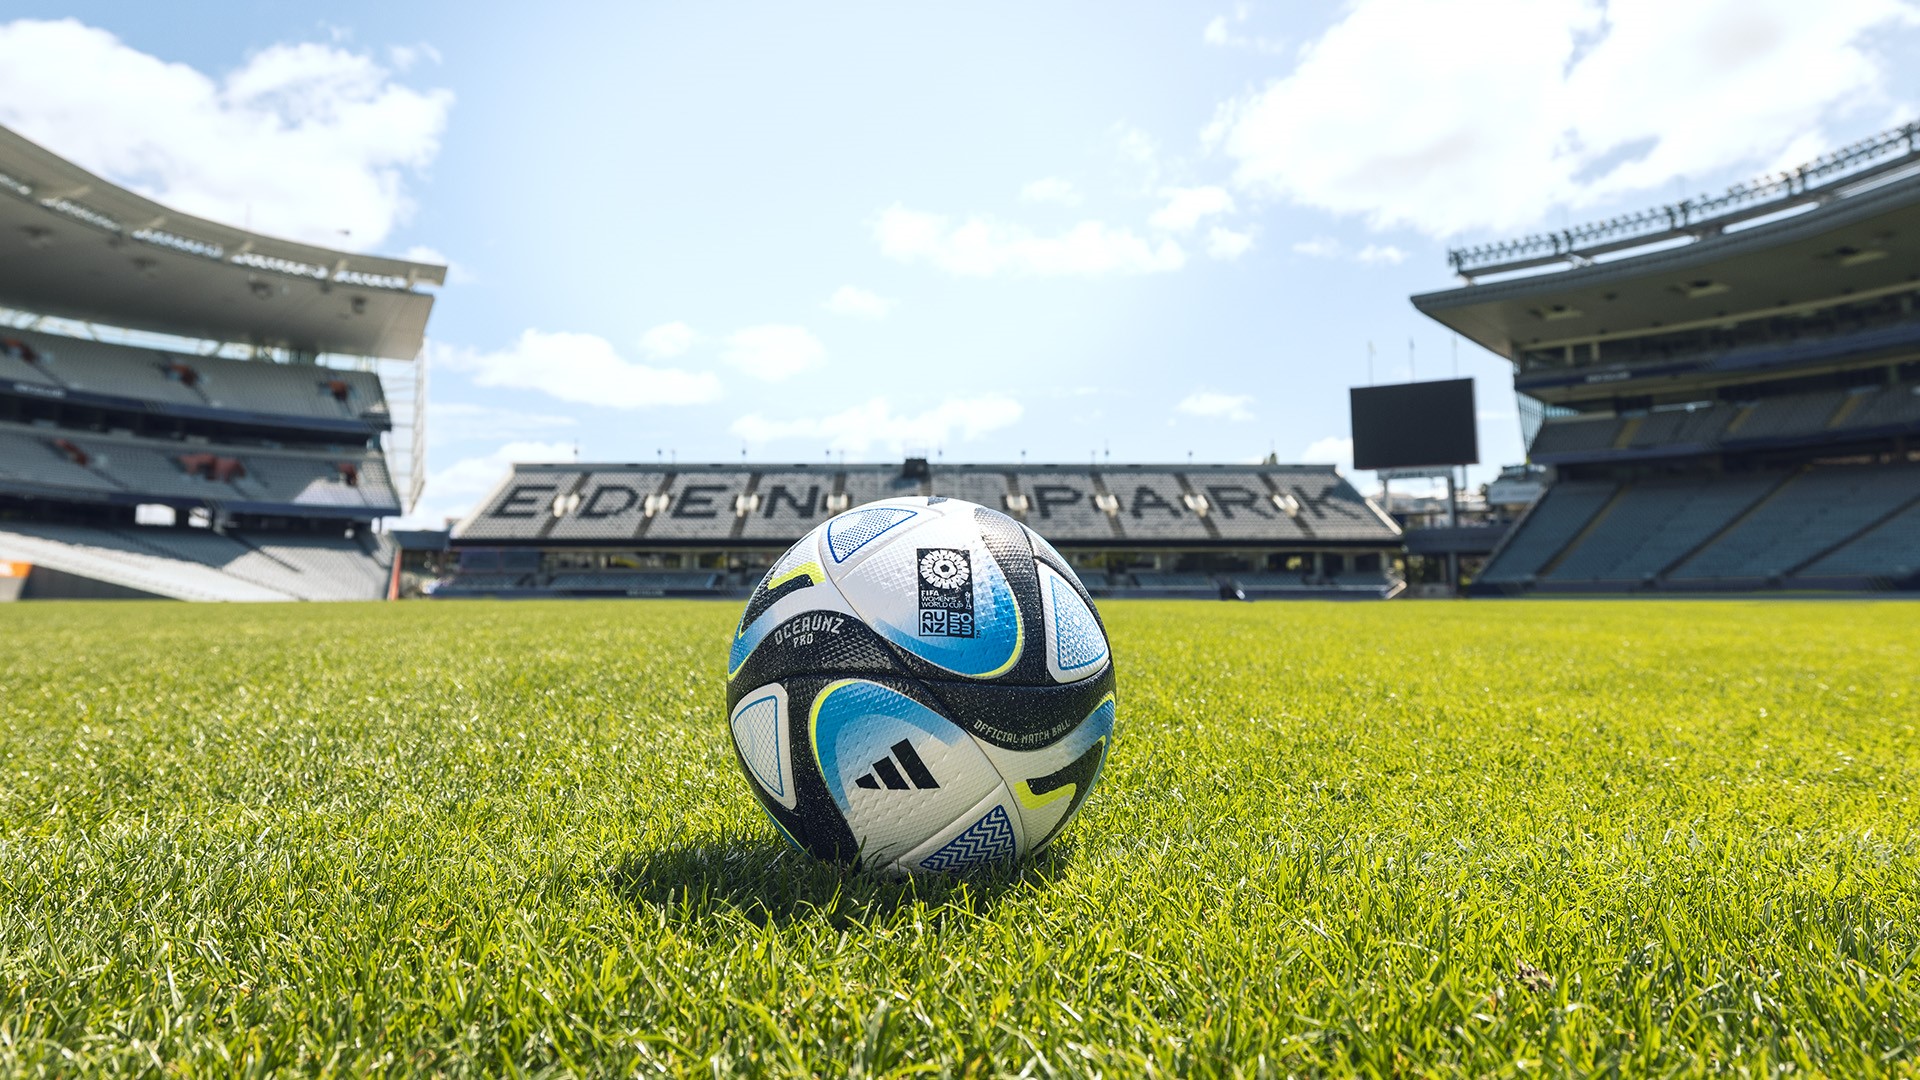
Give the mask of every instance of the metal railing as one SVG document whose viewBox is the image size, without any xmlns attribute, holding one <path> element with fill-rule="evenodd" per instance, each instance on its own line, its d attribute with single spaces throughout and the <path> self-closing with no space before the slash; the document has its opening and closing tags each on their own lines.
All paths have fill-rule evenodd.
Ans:
<svg viewBox="0 0 1920 1080">
<path fill-rule="evenodd" d="M 1842 181 L 1896 168 L 1920 157 L 1915 148 L 1920 138 L 1920 122 L 1907 124 L 1827 153 L 1794 169 L 1734 185 L 1718 196 L 1707 195 L 1550 233 L 1534 234 L 1513 240 L 1448 250 L 1448 262 L 1456 273 L 1471 282 L 1477 276 L 1561 262 L 1580 263 L 1583 256 L 1599 254 L 1684 235 L 1710 235 L 1730 223 L 1790 208 L 1800 203 L 1827 197 L 1830 190 Z"/>
</svg>

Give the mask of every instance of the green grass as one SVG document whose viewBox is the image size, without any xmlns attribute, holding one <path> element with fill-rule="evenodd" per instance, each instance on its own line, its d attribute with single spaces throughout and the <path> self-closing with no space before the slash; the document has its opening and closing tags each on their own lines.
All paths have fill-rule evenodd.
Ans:
<svg viewBox="0 0 1920 1080">
<path fill-rule="evenodd" d="M 0 607 L 0 1073 L 245 1073 L 249 1072 L 955 1074 L 1617 1073 L 1916 1073 L 1920 1053 L 1920 605 L 1897 603 L 1587 602 L 1320 604 L 1107 603 L 1119 672 L 1120 728 L 1104 783 L 1052 855 L 1013 873 L 973 880 L 873 881 L 809 862 L 780 845 L 733 766 L 724 725 L 722 667 L 734 606 L 677 602 L 477 603 L 279 607 L 53 604 Z"/>
</svg>

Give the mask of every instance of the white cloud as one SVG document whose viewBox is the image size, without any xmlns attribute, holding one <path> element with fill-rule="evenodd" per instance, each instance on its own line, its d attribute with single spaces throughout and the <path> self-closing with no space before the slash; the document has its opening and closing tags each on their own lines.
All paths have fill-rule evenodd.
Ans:
<svg viewBox="0 0 1920 1080">
<path fill-rule="evenodd" d="M 413 209 L 406 185 L 434 160 L 454 96 L 444 89 L 421 91 L 394 82 L 390 71 L 365 54 L 316 43 L 270 45 L 217 79 L 184 64 L 167 62 L 126 45 L 108 32 L 71 19 L 48 21 L 22 19 L 0 25 L 0 122 L 64 157 L 180 211 L 271 234 L 328 246 L 362 250 L 378 248 Z"/>
<path fill-rule="evenodd" d="M 1024 186 L 1019 194 L 1022 201 L 1037 203 L 1050 203 L 1068 206 L 1078 205 L 1081 201 L 1081 196 L 1069 181 L 1056 177 L 1048 177 L 1031 182 Z"/>
<path fill-rule="evenodd" d="M 1408 258 L 1407 252 L 1393 245 L 1370 243 L 1356 251 L 1351 251 L 1336 238 L 1322 236 L 1296 242 L 1290 246 L 1293 252 L 1315 258 L 1332 259 L 1348 259 L 1365 264 L 1379 264 L 1398 265 Z"/>
<path fill-rule="evenodd" d="M 1304 47 L 1291 73 L 1223 105 L 1204 134 L 1234 161 L 1237 188 L 1363 219 L 1374 228 L 1406 226 L 1440 237 L 1468 230 L 1513 230 L 1536 224 L 1555 206 L 1575 208 L 1660 191 L 1675 177 L 1786 166 L 1837 140 L 1822 124 L 1890 110 L 1886 82 L 1892 49 L 1874 49 L 1869 37 L 1920 24 L 1920 12 L 1906 0 L 1712 0 L 1683 4 L 1651 0 L 1356 0 L 1333 27 Z"/>
<path fill-rule="evenodd" d="M 639 349 L 649 357 L 666 358 L 681 355 L 691 348 L 699 336 L 693 328 L 684 322 L 677 321 L 655 326 L 643 333 L 639 341 Z"/>
<path fill-rule="evenodd" d="M 388 49 L 389 61 L 397 71 L 407 71 L 423 59 L 437 65 L 441 64 L 443 60 L 442 54 L 433 45 L 426 43 L 420 43 L 415 45 L 396 45 Z"/>
<path fill-rule="evenodd" d="M 874 230 L 883 254 L 902 262 L 925 262 L 959 276 L 1093 276 L 1148 273 L 1177 270 L 1185 263 L 1185 254 L 1175 242 L 1164 239 L 1155 244 L 1126 229 L 1086 220 L 1057 235 L 1040 236 L 1025 227 L 978 215 L 956 226 L 943 216 L 911 210 L 895 205 L 881 214 Z"/>
<path fill-rule="evenodd" d="M 431 421 L 428 435 L 435 445 L 503 438 L 521 438 L 552 433 L 554 429 L 574 427 L 577 422 L 574 417 L 535 413 L 471 403 L 434 401 L 430 405 Z"/>
<path fill-rule="evenodd" d="M 720 380 L 712 373 L 653 367 L 624 360 L 607 340 L 594 334 L 526 329 L 510 348 L 489 353 L 429 343 L 434 365 L 469 373 L 478 386 L 536 390 L 565 401 L 619 408 L 688 405 L 715 401 L 723 395 Z"/>
<path fill-rule="evenodd" d="M 1252 419 L 1253 415 L 1249 407 L 1254 399 L 1249 395 L 1232 395 L 1214 391 L 1198 390 L 1189 395 L 1175 406 L 1178 412 L 1198 417 L 1224 419 L 1232 421 L 1246 421 Z"/>
<path fill-rule="evenodd" d="M 1225 189 L 1215 186 L 1203 186 L 1187 188 L 1168 188 L 1161 193 L 1167 198 L 1166 204 L 1149 216 L 1149 224 L 1156 229 L 1178 232 L 1190 231 L 1206 217 L 1231 212 L 1234 208 L 1233 198 Z"/>
<path fill-rule="evenodd" d="M 1205 25 L 1202 35 L 1204 43 L 1212 46 L 1249 49 L 1260 52 L 1277 53 L 1284 51 L 1286 46 L 1285 41 L 1258 35 L 1250 35 L 1237 31 L 1235 27 L 1244 24 L 1251 14 L 1250 4 L 1237 4 L 1233 16 L 1217 15 Z"/>
<path fill-rule="evenodd" d="M 724 361 L 756 378 L 768 381 L 780 381 L 824 364 L 826 353 L 824 346 L 802 326 L 768 325 L 741 329 L 729 336 L 722 357 Z"/>
<path fill-rule="evenodd" d="M 1002 396 L 985 396 L 976 398 L 950 399 L 916 415 L 898 414 L 883 396 L 825 417 L 773 421 L 756 414 L 741 417 L 730 427 L 733 434 L 752 443 L 807 439 L 828 448 L 861 456 L 874 449 L 895 453 L 911 448 L 924 450 L 940 446 L 952 439 L 973 440 L 1016 423 L 1024 412 L 1019 402 Z"/>
<path fill-rule="evenodd" d="M 1234 231 L 1216 225 L 1210 229 L 1207 238 L 1206 251 L 1210 258 L 1226 260 L 1236 259 L 1254 246 L 1251 233 Z"/>
<path fill-rule="evenodd" d="M 431 470 L 419 504 L 412 515 L 393 523 L 400 527 L 440 528 L 446 520 L 462 517 L 507 474 L 512 465 L 519 463 L 552 463 L 574 461 L 576 453 L 576 443 L 532 441 L 511 441 L 484 455 L 466 457 L 442 469 Z"/>
<path fill-rule="evenodd" d="M 872 319 L 884 319 L 896 302 L 869 291 L 848 285 L 839 288 L 823 306 L 832 313 L 853 317 Z"/>
<path fill-rule="evenodd" d="M 1352 473 L 1353 449 L 1352 438 L 1342 437 L 1324 437 L 1310 444 L 1300 455 L 1300 462 L 1310 464 L 1334 464 L 1340 467 L 1343 474 Z"/>
</svg>

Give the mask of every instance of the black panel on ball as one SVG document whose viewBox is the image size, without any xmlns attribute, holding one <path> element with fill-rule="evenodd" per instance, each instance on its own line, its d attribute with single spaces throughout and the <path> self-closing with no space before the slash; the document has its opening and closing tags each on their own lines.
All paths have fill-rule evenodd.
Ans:
<svg viewBox="0 0 1920 1080">
<path fill-rule="evenodd" d="M 830 677 L 904 676 L 908 673 L 897 652 L 856 616 L 836 611 L 814 611 L 797 614 L 774 627 L 728 682 L 728 715 L 746 693 L 758 687 L 803 675 Z"/>
<path fill-rule="evenodd" d="M 1080 725 L 1114 689 L 1115 681 L 1111 663 L 1100 674 L 1075 683 L 1038 686 L 1010 685 L 995 681 L 971 682 L 951 679 L 928 683 L 928 689 L 941 700 L 936 708 L 965 731 L 984 742 L 1012 750 L 1028 751 L 1041 749 L 1059 740 Z"/>
</svg>

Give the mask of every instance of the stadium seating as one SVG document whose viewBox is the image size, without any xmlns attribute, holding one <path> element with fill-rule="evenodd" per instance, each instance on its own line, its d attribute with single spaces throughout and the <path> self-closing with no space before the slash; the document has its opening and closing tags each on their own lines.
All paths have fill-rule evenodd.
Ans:
<svg viewBox="0 0 1920 1080">
<path fill-rule="evenodd" d="M 1845 391 L 1833 390 L 1763 399 L 1748 406 L 1748 415 L 1739 425 L 1728 432 L 1724 441 L 1733 444 L 1752 442 L 1767 439 L 1807 435 L 1823 431 L 1847 396 Z"/>
<path fill-rule="evenodd" d="M 1537 434 L 1532 447 L 1532 455 L 1537 458 L 1569 454 L 1597 452 L 1612 449 L 1620 434 L 1622 421 L 1612 416 L 1582 417 L 1556 419 L 1543 424 Z"/>
<path fill-rule="evenodd" d="M 643 533 L 650 540 L 694 540 L 724 538 L 730 536 L 739 518 L 735 503 L 736 495 L 746 492 L 751 472 L 743 470 L 737 472 L 693 471 L 678 473 L 666 489 L 666 507 L 647 521 Z"/>
<path fill-rule="evenodd" d="M 1206 574 L 1141 571 L 1136 571 L 1131 575 L 1137 588 L 1159 592 L 1171 592 L 1194 593 L 1212 596 L 1218 593 L 1220 582 L 1215 576 Z"/>
<path fill-rule="evenodd" d="M 8 330 L 4 336 L 24 341 L 38 353 L 38 362 L 30 365 L 14 357 L 0 358 L 0 377 L 85 392 L 173 405 L 222 408 L 283 417 L 384 421 L 387 407 L 378 378 L 373 373 L 211 356 L 191 356 L 75 338 Z"/>
<path fill-rule="evenodd" d="M 1842 430 L 1866 430 L 1879 428 L 1920 426 L 1920 384 L 1895 384 L 1874 388 L 1860 395 L 1860 401 L 1833 426 Z"/>
<path fill-rule="evenodd" d="M 1726 401 L 1699 404 L 1689 409 L 1657 410 L 1625 419 L 1608 416 L 1559 417 L 1543 423 L 1530 447 L 1530 457 L 1541 462 L 1598 461 L 1617 456 L 1650 457 L 1664 450 L 1679 455 L 1726 449 L 1746 449 L 1773 443 L 1825 438 L 1840 432 L 1885 432 L 1920 428 L 1920 386 L 1904 383 L 1764 397 L 1741 402 Z"/>
<path fill-rule="evenodd" d="M 1781 482 L 1781 474 L 1769 473 L 1743 476 L 1645 479 L 1630 486 L 1544 577 L 1557 582 L 1605 581 L 1614 582 L 1640 581 L 1658 574 L 1708 539 Z"/>
<path fill-rule="evenodd" d="M 1675 445 L 1681 446 L 1710 445 L 1730 421 L 1733 409 L 1708 403 L 1699 407 L 1651 412 L 1643 418 L 1631 437 L 1629 445 L 1635 448 Z"/>
<path fill-rule="evenodd" d="M 1920 571 L 1920 524 L 1920 503 L 1915 503 L 1803 569 L 1794 576 L 1794 583 L 1818 586 L 1823 580 L 1863 578 L 1912 581 Z"/>
<path fill-rule="evenodd" d="M 377 599 L 384 595 L 392 553 L 385 546 L 345 538 L 265 533 L 224 535 L 203 529 L 126 527 L 112 528 L 41 523 L 0 522 L 0 556 L 161 596 L 191 600 L 338 600 Z"/>
<path fill-rule="evenodd" d="M 437 597 L 481 596 L 528 588 L 529 575 L 508 573 L 470 573 L 462 572 L 441 583 L 430 594 Z"/>
<path fill-rule="evenodd" d="M 92 468 L 80 465 L 54 447 L 52 441 L 59 433 L 31 434 L 17 430 L 0 430 L 0 479 L 10 479 L 29 484 L 94 491 L 118 491 L 120 487 Z"/>
<path fill-rule="evenodd" d="M 1575 482 L 1563 482 L 1550 488 L 1495 554 L 1480 576 L 1482 583 L 1513 584 L 1530 580 L 1563 549 L 1614 495 L 1618 486 L 1610 482 Z"/>
<path fill-rule="evenodd" d="M 602 570 L 594 571 L 556 573 L 548 580 L 547 587 L 556 591 L 611 592 L 630 594 L 660 594 L 670 592 L 694 592 L 715 590 L 722 585 L 722 575 L 714 571 L 636 571 Z"/>
<path fill-rule="evenodd" d="M 1920 496 L 1920 467 L 1909 466 L 1817 467 L 1793 479 L 1739 524 L 1674 570 L 1670 577 L 1677 581 L 1768 579 L 1783 575 L 1848 539 Z"/>
<path fill-rule="evenodd" d="M 158 497 L 283 504 L 308 507 L 367 508 L 370 518 L 399 505 L 382 457 L 363 448 L 331 453 L 136 438 L 130 436 L 0 424 L 0 477 L 40 486 L 97 492 L 118 491 Z M 232 458 L 241 466 L 222 480 L 220 470 L 210 467 L 190 469 L 185 459 Z M 58 440 L 86 457 L 84 466 L 55 444 Z"/>
</svg>

